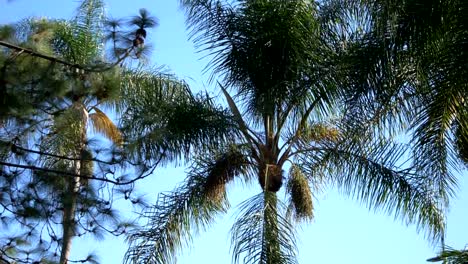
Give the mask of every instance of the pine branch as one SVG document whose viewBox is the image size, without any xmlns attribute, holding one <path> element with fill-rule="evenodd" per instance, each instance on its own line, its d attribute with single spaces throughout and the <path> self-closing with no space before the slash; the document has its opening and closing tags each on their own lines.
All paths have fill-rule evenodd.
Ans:
<svg viewBox="0 0 468 264">
<path fill-rule="evenodd" d="M 103 72 L 109 70 L 117 65 L 123 61 L 124 59 L 128 57 L 133 47 L 129 48 L 122 57 L 118 58 L 115 62 L 108 64 L 101 65 L 97 65 L 93 67 L 77 64 L 71 63 L 62 59 L 37 52 L 31 49 L 24 48 L 4 41 L 0 41 L 0 45 L 8 48 L 16 50 L 22 53 L 26 53 L 32 56 L 44 59 L 53 62 L 59 63 L 69 67 L 81 70 L 88 72 Z"/>
</svg>

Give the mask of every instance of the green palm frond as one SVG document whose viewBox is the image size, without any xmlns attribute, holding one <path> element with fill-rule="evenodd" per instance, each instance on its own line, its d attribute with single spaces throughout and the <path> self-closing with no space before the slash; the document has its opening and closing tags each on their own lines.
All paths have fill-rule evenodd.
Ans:
<svg viewBox="0 0 468 264">
<path fill-rule="evenodd" d="M 439 256 L 426 260 L 429 262 L 439 262 L 443 261 L 444 264 L 463 264 L 468 263 L 468 250 L 464 249 L 465 250 L 456 250 L 452 248 L 448 247 L 445 247 L 441 254 Z"/>
<path fill-rule="evenodd" d="M 466 165 L 468 165 L 468 121 L 463 122 L 464 120 L 468 120 L 468 118 L 465 118 L 466 114 L 464 114 L 459 122 L 456 122 L 455 135 L 455 142 L 456 150 L 460 158 L 465 164 Z"/>
<path fill-rule="evenodd" d="M 296 165 L 292 165 L 289 172 L 288 182 L 286 187 L 286 191 L 290 197 L 290 204 L 288 208 L 289 213 L 293 216 L 296 221 L 309 221 L 313 219 L 314 215 L 314 209 L 312 192 L 308 182 L 307 178 L 301 169 Z"/>
<path fill-rule="evenodd" d="M 231 239 L 234 263 L 244 263 L 248 264 L 252 263 L 273 264 L 278 264 L 297 263 L 295 237 L 296 233 L 292 224 L 281 214 L 285 213 L 285 206 L 277 198 L 275 193 L 266 191 L 251 198 L 243 203 L 240 207 L 240 215 L 231 230 Z"/>
<path fill-rule="evenodd" d="M 434 186 L 434 190 L 447 204 L 450 197 L 454 197 L 454 189 L 457 183 L 456 179 L 452 173 L 458 169 L 457 156 L 455 151 L 454 136 L 452 130 L 458 114 L 463 106 L 460 101 L 468 97 L 461 91 L 456 88 L 444 89 L 444 91 L 437 91 L 424 108 L 415 122 L 415 131 L 413 140 L 415 163 L 418 168 L 421 172 L 431 176 Z"/>
<path fill-rule="evenodd" d="M 192 171 L 184 182 L 185 184 L 170 193 L 160 194 L 157 204 L 147 214 L 150 227 L 130 235 L 128 239 L 131 243 L 131 247 L 127 252 L 125 259 L 125 263 L 175 263 L 176 258 L 176 254 L 184 244 L 191 240 L 193 234 L 201 230 L 205 230 L 212 222 L 215 216 L 226 211 L 228 204 L 224 199 L 212 199 L 210 192 L 219 191 L 223 193 L 217 193 L 216 196 L 225 198 L 224 190 L 214 190 L 213 173 L 222 165 L 216 165 L 216 163 L 210 163 L 204 169 L 196 168 Z M 227 180 L 234 175 L 227 174 L 227 176 Z M 224 159 L 220 159 L 218 163 L 223 163 Z"/>
<path fill-rule="evenodd" d="M 426 231 L 429 239 L 437 242 L 445 233 L 445 219 L 441 197 L 433 191 L 433 184 L 429 181 L 427 176 L 418 174 L 414 169 L 405 169 L 399 168 L 405 164 L 400 160 L 404 156 L 405 146 L 373 139 L 371 143 L 359 146 L 353 140 L 333 146 L 317 148 L 316 163 L 312 162 L 304 165 L 312 168 L 317 165 L 328 167 L 331 183 L 335 184 L 342 192 L 364 202 L 370 208 L 383 210 L 400 218 L 408 224 L 416 224 L 418 228 Z M 307 159 L 305 155 L 305 164 Z"/>
<path fill-rule="evenodd" d="M 320 56 L 328 56 L 328 52 L 322 48 L 318 34 L 318 24 L 313 15 L 316 11 L 314 6 L 306 1 L 240 1 L 237 5 L 232 6 L 221 1 L 182 1 L 187 11 L 187 22 L 192 31 L 192 37 L 195 43 L 210 52 L 214 59 L 210 64 L 213 69 L 214 74 L 224 75 L 227 86 L 237 89 L 239 98 L 245 103 L 247 113 L 252 114 L 256 117 L 255 121 L 262 123 L 258 118 L 266 114 L 274 116 L 274 108 L 286 108 L 290 105 L 301 106 L 301 101 L 310 99 L 306 94 L 312 92 L 325 96 L 324 86 L 328 86 L 329 75 L 324 72 L 331 67 L 310 63 L 323 61 Z M 316 88 L 309 90 L 310 84 Z M 328 95 L 332 94 L 329 88 Z M 303 78 L 307 74 L 307 80 Z"/>
<path fill-rule="evenodd" d="M 349 76 L 347 80 L 350 86 L 351 93 L 346 96 L 351 107 L 350 115 L 356 120 L 374 120 L 383 124 L 386 129 L 405 128 L 415 129 L 411 133 L 414 152 L 422 172 L 434 176 L 434 183 L 446 192 L 451 193 L 450 186 L 456 184 L 452 173 L 457 165 L 457 156 L 453 149 L 454 120 L 460 120 L 463 105 L 462 100 L 468 96 L 467 84 L 468 68 L 463 65 L 468 58 L 466 53 L 460 54 L 459 50 L 467 46 L 468 29 L 462 19 L 466 9 L 462 1 L 430 1 L 412 0 L 402 3 L 395 1 L 360 1 L 360 5 L 371 19 L 362 37 L 352 42 L 347 54 L 348 58 Z M 356 5 L 356 2 L 336 1 L 340 3 L 342 8 L 349 9 Z M 447 200 L 450 195 L 443 198 Z"/>
<path fill-rule="evenodd" d="M 103 60 L 104 37 L 102 30 L 105 20 L 104 5 L 103 1 L 97 0 L 86 0 L 81 3 L 78 9 L 74 20 L 70 21 L 57 21 L 57 25 L 55 31 L 55 37 L 53 42 L 52 42 L 57 54 L 69 62 L 82 65 L 86 65 Z"/>
<path fill-rule="evenodd" d="M 53 124 L 50 133 L 44 141 L 45 145 L 44 146 L 48 153 L 53 153 L 66 156 L 72 153 L 76 157 L 80 154 L 75 152 L 79 149 L 80 143 L 86 130 L 88 119 L 88 114 L 83 104 L 75 103 L 73 105 L 61 113 L 54 117 Z"/>
<path fill-rule="evenodd" d="M 106 114 L 96 107 L 92 107 L 95 112 L 89 115 L 89 118 L 92 123 L 91 128 L 96 132 L 101 134 L 110 140 L 117 145 L 121 145 L 123 142 L 122 136 L 120 131 L 117 127 L 112 121 Z"/>
<path fill-rule="evenodd" d="M 233 130 L 235 126 L 228 111 L 215 104 L 213 99 L 206 95 L 193 95 L 184 82 L 167 75 L 153 75 L 143 73 L 129 76 L 123 88 L 123 105 L 119 106 L 123 109 L 122 128 L 130 143 L 130 147 L 134 147 L 135 154 L 146 160 L 163 158 L 164 162 L 178 160 L 183 157 L 188 157 L 192 150 L 208 150 L 210 146 L 219 145 L 223 142 L 235 140 L 236 136 Z"/>
</svg>

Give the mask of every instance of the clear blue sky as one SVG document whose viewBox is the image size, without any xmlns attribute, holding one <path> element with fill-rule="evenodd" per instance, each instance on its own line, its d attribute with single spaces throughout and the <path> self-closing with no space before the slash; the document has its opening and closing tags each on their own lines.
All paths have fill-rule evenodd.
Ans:
<svg viewBox="0 0 468 264">
<path fill-rule="evenodd" d="M 315 218 L 314 222 L 299 229 L 299 263 L 306 264 L 312 263 L 335 264 L 341 263 L 372 264 L 411 264 L 426 263 L 425 259 L 434 256 L 437 249 L 431 246 L 422 233 L 418 233 L 414 226 L 407 226 L 399 220 L 394 220 L 392 216 L 368 211 L 362 204 L 339 194 L 332 188 L 317 196 Z M 106 0 L 108 14 L 117 18 L 136 14 L 140 8 L 146 8 L 159 19 L 160 26 L 150 32 L 147 41 L 153 45 L 151 65 L 164 65 L 178 76 L 187 80 L 194 90 L 206 89 L 213 91 L 212 86 L 207 82 L 208 74 L 202 74 L 206 61 L 200 60 L 201 55 L 195 53 L 194 47 L 187 39 L 187 33 L 185 29 L 183 12 L 179 9 L 177 0 L 136 0 L 128 1 Z M 188 264 L 199 263 L 208 264 L 231 263 L 229 247 L 229 231 L 237 204 L 260 191 L 258 185 L 244 186 L 240 185 L 229 187 L 232 208 L 229 214 L 219 218 L 217 223 L 207 232 L 197 235 L 190 248 L 186 249 L 179 257 L 178 264 Z M 71 18 L 79 1 L 55 0 L 0 0 L 0 23 L 10 23 L 29 16 L 42 16 L 54 18 Z M 460 187 L 458 199 L 452 200 L 452 208 L 448 216 L 448 234 L 445 242 L 452 247 L 463 248 L 468 242 L 468 175 L 465 171 L 460 177 Z M 97 241 L 90 237 L 74 239 L 72 253 L 78 258 L 90 251 L 95 251 L 103 264 L 120 263 L 127 247 L 123 240 L 108 236 L 104 241 Z M 149 201 L 154 202 L 158 192 L 170 190 L 184 178 L 183 168 L 158 169 L 153 177 L 139 184 L 141 192 L 146 193 Z M 131 209 L 124 208 L 121 216 L 132 218 Z"/>
</svg>

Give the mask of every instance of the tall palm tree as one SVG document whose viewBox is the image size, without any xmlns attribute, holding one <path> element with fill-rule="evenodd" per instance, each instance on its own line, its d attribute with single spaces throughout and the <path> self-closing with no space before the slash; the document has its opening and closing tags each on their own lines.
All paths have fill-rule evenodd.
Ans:
<svg viewBox="0 0 468 264">
<path fill-rule="evenodd" d="M 126 263 L 173 263 L 177 252 L 194 233 L 207 227 L 217 214 L 226 212 L 229 204 L 226 198 L 226 185 L 236 181 L 258 181 L 262 192 L 244 202 L 240 207 L 241 212 L 231 231 L 234 263 L 296 263 L 295 223 L 313 219 L 313 193 L 327 185 L 334 185 L 353 197 L 363 201 L 371 208 L 379 208 L 426 229 L 433 240 L 444 234 L 443 212 L 439 208 L 439 197 L 430 192 L 426 178 L 403 166 L 400 158 L 405 152 L 404 146 L 396 145 L 374 130 L 357 130 L 340 121 L 344 113 L 342 91 L 345 80 L 342 57 L 343 51 L 335 28 L 328 26 L 334 22 L 323 7 L 312 1 L 296 0 L 252 0 L 238 1 L 188 0 L 181 2 L 187 12 L 187 21 L 196 44 L 212 56 L 211 68 L 215 77 L 223 78 L 218 85 L 228 105 L 231 127 L 226 135 L 214 133 L 219 140 L 213 144 L 212 140 L 203 140 L 203 126 L 214 128 L 217 120 L 208 115 L 200 119 L 199 113 L 193 111 L 197 126 L 179 131 L 176 137 L 142 138 L 140 144 L 152 145 L 155 149 L 163 148 L 175 138 L 183 138 L 188 147 L 183 149 L 184 157 L 194 159 L 187 177 L 183 184 L 172 193 L 160 195 L 157 203 L 148 213 L 149 225 L 128 237 L 132 244 L 126 256 Z M 140 119 L 155 123 L 151 126 L 142 126 L 141 131 L 163 132 L 174 124 L 150 111 L 145 115 L 129 115 L 123 118 L 133 122 Z M 289 204 L 278 199 L 277 193 L 285 185 Z M 181 157 L 177 149 L 172 148 L 172 157 Z M 191 112 L 185 112 L 184 116 L 191 116 Z M 160 156 L 157 152 L 149 154 Z"/>
</svg>

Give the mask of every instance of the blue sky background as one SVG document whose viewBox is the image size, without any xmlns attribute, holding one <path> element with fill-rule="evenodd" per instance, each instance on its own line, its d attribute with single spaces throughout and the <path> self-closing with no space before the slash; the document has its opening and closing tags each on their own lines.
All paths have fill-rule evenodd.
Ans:
<svg viewBox="0 0 468 264">
<path fill-rule="evenodd" d="M 415 226 L 408 226 L 386 214 L 370 211 L 362 204 L 339 194 L 336 190 L 329 189 L 317 195 L 315 217 L 313 223 L 299 227 L 299 264 L 316 263 L 333 264 L 337 263 L 382 264 L 413 264 L 426 263 L 426 259 L 435 255 L 438 249 L 425 240 L 423 233 L 418 233 Z M 153 44 L 153 49 L 150 64 L 157 66 L 165 65 L 167 70 L 186 80 L 195 91 L 207 89 L 214 95 L 218 94 L 207 81 L 209 76 L 202 73 L 207 60 L 200 60 L 202 54 L 197 54 L 192 44 L 188 40 L 183 11 L 179 8 L 177 0 L 137 0 L 127 1 L 107 0 L 107 14 L 115 18 L 126 17 L 137 14 L 139 8 L 146 8 L 159 19 L 160 26 L 150 31 L 147 43 Z M 229 214 L 222 217 L 206 232 L 196 235 L 190 248 L 186 248 L 180 255 L 178 263 L 183 264 L 203 263 L 208 264 L 231 263 L 229 230 L 234 220 L 236 205 L 260 191 L 260 187 L 256 185 L 249 186 L 237 185 L 229 186 L 232 207 Z M 0 23 L 10 23 L 29 16 L 35 16 L 55 18 L 71 18 L 79 1 L 53 0 L 0 0 Z M 468 175 L 465 170 L 460 176 L 459 196 L 452 200 L 452 207 L 448 215 L 448 231 L 446 243 L 454 248 L 463 248 L 468 242 Z M 121 263 L 122 259 L 127 247 L 122 238 L 108 237 L 100 242 L 91 237 L 75 238 L 72 250 L 74 257 L 79 258 L 91 251 L 95 251 L 103 264 L 114 263 Z M 139 184 L 140 193 L 147 193 L 147 201 L 154 202 L 159 192 L 172 190 L 184 177 L 184 169 L 173 167 L 157 169 L 155 174 Z M 132 218 L 132 208 L 122 206 L 122 217 Z"/>
</svg>

